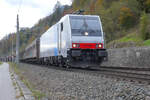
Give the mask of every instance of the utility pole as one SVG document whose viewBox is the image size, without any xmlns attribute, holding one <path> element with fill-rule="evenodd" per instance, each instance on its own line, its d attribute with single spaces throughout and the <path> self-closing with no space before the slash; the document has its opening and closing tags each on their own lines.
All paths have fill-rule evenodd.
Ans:
<svg viewBox="0 0 150 100">
<path fill-rule="evenodd" d="M 17 13 L 17 28 L 16 41 L 16 62 L 18 65 L 19 61 L 19 43 L 20 39 L 18 38 L 20 38 L 19 33 L 19 15 Z"/>
<path fill-rule="evenodd" d="M 13 32 L 12 34 L 12 53 L 11 58 L 12 56 L 12 63 L 14 61 L 14 57 L 13 50 L 13 38 L 14 40 L 13 36 Z"/>
</svg>

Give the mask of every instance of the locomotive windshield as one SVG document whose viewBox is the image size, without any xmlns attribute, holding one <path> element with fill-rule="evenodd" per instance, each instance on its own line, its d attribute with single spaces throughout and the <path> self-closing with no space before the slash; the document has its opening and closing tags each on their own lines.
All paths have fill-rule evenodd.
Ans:
<svg viewBox="0 0 150 100">
<path fill-rule="evenodd" d="M 79 17 L 73 16 L 70 18 L 71 23 L 71 27 L 72 35 L 75 36 L 101 36 L 102 35 L 101 30 L 99 19 L 96 17 L 81 17 L 77 16 Z"/>
</svg>

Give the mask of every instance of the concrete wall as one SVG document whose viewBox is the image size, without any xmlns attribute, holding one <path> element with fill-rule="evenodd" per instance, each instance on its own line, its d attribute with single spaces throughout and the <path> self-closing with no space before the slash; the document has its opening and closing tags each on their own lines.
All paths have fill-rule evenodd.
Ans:
<svg viewBox="0 0 150 100">
<path fill-rule="evenodd" d="M 103 62 L 101 65 L 103 66 L 107 66 L 110 67 L 108 66 L 121 67 L 135 67 L 144 68 L 142 67 L 146 68 L 149 67 L 150 69 L 150 47 L 133 47 L 135 48 L 131 47 L 133 48 L 129 48 L 113 49 L 108 49 L 108 61 Z"/>
</svg>

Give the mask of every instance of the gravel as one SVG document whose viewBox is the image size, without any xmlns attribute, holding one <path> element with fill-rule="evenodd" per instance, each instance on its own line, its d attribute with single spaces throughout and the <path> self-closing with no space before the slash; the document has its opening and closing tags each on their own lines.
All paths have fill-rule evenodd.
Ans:
<svg viewBox="0 0 150 100">
<path fill-rule="evenodd" d="M 69 70 L 61 70 L 53 68 L 44 67 L 35 65 L 24 64 L 20 64 L 19 68 L 26 79 L 28 79 L 35 88 L 35 89 L 39 90 L 45 94 L 48 99 L 49 100 L 150 100 L 150 85 L 147 85 L 135 83 L 127 81 L 123 81 L 115 79 L 103 77 L 102 75 L 91 74 L 78 72 L 73 72 Z"/>
</svg>

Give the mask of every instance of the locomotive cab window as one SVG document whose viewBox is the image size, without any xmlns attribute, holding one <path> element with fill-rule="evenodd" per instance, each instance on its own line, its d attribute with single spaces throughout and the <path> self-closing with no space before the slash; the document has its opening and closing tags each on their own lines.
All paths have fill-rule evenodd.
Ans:
<svg viewBox="0 0 150 100">
<path fill-rule="evenodd" d="M 61 33 L 63 30 L 63 23 L 61 23 Z"/>
<path fill-rule="evenodd" d="M 71 17 L 71 21 L 70 19 L 71 26 L 72 36 L 102 36 L 101 27 L 99 19 L 95 17 Z"/>
</svg>

